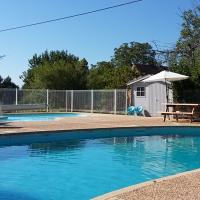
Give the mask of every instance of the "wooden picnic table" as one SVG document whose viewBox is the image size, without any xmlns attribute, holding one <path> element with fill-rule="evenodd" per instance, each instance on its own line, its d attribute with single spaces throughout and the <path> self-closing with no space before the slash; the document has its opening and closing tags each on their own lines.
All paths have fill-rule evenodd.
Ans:
<svg viewBox="0 0 200 200">
<path fill-rule="evenodd" d="M 200 104 L 184 103 L 167 103 L 165 104 L 166 106 L 166 110 L 165 112 L 161 112 L 161 115 L 165 116 L 164 117 L 164 121 L 166 121 L 166 115 L 167 117 L 168 115 L 169 119 L 171 118 L 169 116 L 172 115 L 176 117 L 177 123 L 180 116 L 189 116 L 191 121 L 191 123 L 192 123 L 194 116 L 195 109 L 200 106 Z M 168 109 L 172 108 L 172 111 L 171 111 Z"/>
</svg>

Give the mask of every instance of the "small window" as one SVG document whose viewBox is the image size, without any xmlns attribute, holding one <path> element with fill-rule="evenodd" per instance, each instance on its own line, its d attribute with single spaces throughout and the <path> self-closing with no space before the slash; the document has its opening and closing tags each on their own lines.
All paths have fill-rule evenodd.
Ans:
<svg viewBox="0 0 200 200">
<path fill-rule="evenodd" d="M 145 96 L 145 88 L 143 87 L 137 87 L 137 96 L 142 96 L 140 97 Z"/>
</svg>

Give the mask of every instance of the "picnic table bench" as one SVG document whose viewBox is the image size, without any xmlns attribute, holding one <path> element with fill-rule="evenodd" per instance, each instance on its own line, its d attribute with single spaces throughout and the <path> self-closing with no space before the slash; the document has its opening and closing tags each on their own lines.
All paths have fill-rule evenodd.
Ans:
<svg viewBox="0 0 200 200">
<path fill-rule="evenodd" d="M 170 120 L 170 115 L 174 116 L 175 117 L 177 122 L 178 122 L 179 117 L 182 116 L 189 116 L 190 118 L 191 123 L 192 123 L 194 116 L 195 109 L 199 106 L 199 104 L 195 104 L 179 103 L 167 103 L 166 106 L 166 110 L 165 112 L 161 112 L 161 115 L 165 116 L 164 117 L 164 122 L 166 121 L 166 117 L 168 116 Z M 182 111 L 181 112 L 180 107 L 185 108 L 187 110 L 189 109 L 190 111 Z M 170 106 L 172 109 L 172 111 L 169 111 Z"/>
</svg>

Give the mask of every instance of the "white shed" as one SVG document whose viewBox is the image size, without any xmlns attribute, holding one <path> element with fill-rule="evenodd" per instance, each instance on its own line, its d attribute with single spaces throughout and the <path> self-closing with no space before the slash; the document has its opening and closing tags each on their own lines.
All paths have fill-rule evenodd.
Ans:
<svg viewBox="0 0 200 200">
<path fill-rule="evenodd" d="M 164 82 L 158 82 L 144 83 L 143 80 L 151 76 L 152 75 L 147 75 L 131 81 L 127 84 L 127 85 L 131 87 L 131 105 L 136 106 L 143 106 L 145 113 L 146 116 L 161 116 L 160 113 L 161 112 L 165 110 L 166 96 L 166 86 Z M 172 102 L 172 91 L 170 88 L 169 93 L 169 101 Z"/>
</svg>

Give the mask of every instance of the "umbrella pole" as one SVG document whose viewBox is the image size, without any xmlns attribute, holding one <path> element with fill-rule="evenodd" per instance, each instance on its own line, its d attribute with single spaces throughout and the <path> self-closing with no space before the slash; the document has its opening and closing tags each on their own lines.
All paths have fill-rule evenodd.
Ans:
<svg viewBox="0 0 200 200">
<path fill-rule="evenodd" d="M 167 104 L 169 99 L 168 96 L 168 88 L 166 78 L 165 80 L 166 92 L 166 99 L 167 103 L 166 101 Z"/>
</svg>

